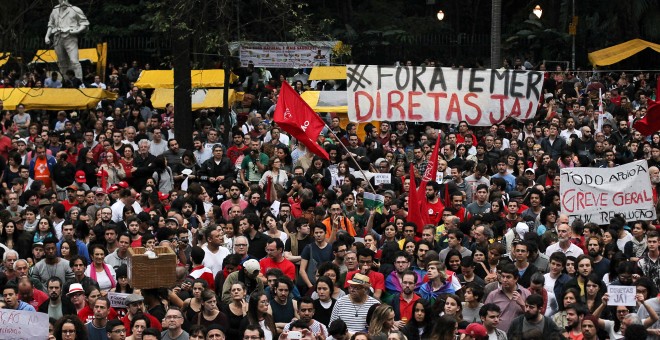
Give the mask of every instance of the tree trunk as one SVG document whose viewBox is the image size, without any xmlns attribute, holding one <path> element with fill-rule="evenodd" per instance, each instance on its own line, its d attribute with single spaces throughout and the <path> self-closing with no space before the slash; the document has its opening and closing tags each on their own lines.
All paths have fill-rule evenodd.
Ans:
<svg viewBox="0 0 660 340">
<path fill-rule="evenodd" d="M 189 149 L 193 148 L 192 138 L 193 126 L 193 121 L 191 97 L 191 78 L 190 55 L 190 39 L 181 39 L 181 35 L 175 33 L 172 36 L 173 60 L 174 70 L 174 98 L 175 110 L 174 114 L 175 120 L 174 128 L 175 132 L 175 136 L 181 148 Z"/>
<path fill-rule="evenodd" d="M 493 0 L 492 3 L 491 31 L 491 63 L 490 68 L 495 69 L 499 68 L 501 64 L 502 60 L 501 55 L 501 18 L 502 0 Z"/>
</svg>

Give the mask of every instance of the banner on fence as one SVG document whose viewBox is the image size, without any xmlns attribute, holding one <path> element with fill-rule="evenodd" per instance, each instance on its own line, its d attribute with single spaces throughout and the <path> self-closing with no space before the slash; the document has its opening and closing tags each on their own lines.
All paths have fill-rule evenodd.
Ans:
<svg viewBox="0 0 660 340">
<path fill-rule="evenodd" d="M 561 212 L 569 215 L 570 221 L 579 218 L 586 223 L 591 222 L 598 224 L 609 224 L 610 219 L 616 214 L 622 214 L 627 221 L 642 220 L 654 220 L 656 216 L 653 200 L 653 194 L 648 171 L 648 166 L 646 160 L 642 160 L 612 168 L 569 168 L 561 169 L 560 176 L 560 181 Z"/>
<path fill-rule="evenodd" d="M 330 62 L 330 57 L 332 49 L 337 43 L 336 41 L 309 41 L 305 42 L 249 42 L 231 43 L 230 50 L 237 50 L 241 61 L 241 66 L 247 67 L 250 63 L 257 67 L 290 68 L 307 68 L 317 66 L 327 66 Z"/>
<path fill-rule="evenodd" d="M 421 122 L 431 121 L 455 124 L 464 120 L 470 125 L 479 126 L 487 126 L 498 123 L 509 117 L 523 121 L 534 117 L 542 94 L 543 72 L 535 71 L 479 69 L 464 69 L 399 66 L 347 65 L 348 116 L 350 120 L 356 122 L 366 122 L 374 120 Z"/>
<path fill-rule="evenodd" d="M 13 339 L 17 340 L 38 339 L 47 339 L 48 335 L 49 315 L 44 313 L 16 310 L 4 309 L 0 309 L 0 339 Z"/>
</svg>

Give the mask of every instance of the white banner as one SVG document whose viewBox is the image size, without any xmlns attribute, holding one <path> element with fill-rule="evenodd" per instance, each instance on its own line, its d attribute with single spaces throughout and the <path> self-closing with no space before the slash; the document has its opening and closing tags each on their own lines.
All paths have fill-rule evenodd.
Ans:
<svg viewBox="0 0 660 340">
<path fill-rule="evenodd" d="M 5 309 L 0 309 L 0 339 L 28 340 L 37 339 L 48 339 L 48 321 L 49 319 L 48 314 L 35 312 Z"/>
<path fill-rule="evenodd" d="M 646 160 L 642 160 L 612 168 L 569 168 L 561 169 L 560 178 L 561 212 L 569 215 L 571 223 L 575 218 L 579 218 L 586 223 L 591 222 L 601 225 L 609 223 L 610 219 L 616 214 L 622 214 L 627 221 L 644 220 L 654 220 L 656 216 L 653 200 L 653 195 L 648 170 L 648 166 Z"/>
<path fill-rule="evenodd" d="M 257 67 L 290 68 L 309 68 L 315 66 L 328 66 L 330 62 L 331 49 L 338 43 L 334 41 L 311 41 L 307 42 L 244 42 L 231 44 L 233 48 L 238 50 L 242 67 L 247 67 L 250 62 Z"/>
<path fill-rule="evenodd" d="M 107 297 L 111 303 L 111 307 L 116 308 L 126 308 L 125 301 L 125 299 L 131 294 L 112 292 L 108 292 Z"/>
<path fill-rule="evenodd" d="M 523 121 L 534 117 L 542 94 L 543 72 L 533 71 L 478 69 L 429 68 L 425 67 L 356 65 L 347 65 L 348 116 L 351 122 L 367 122 L 375 120 L 422 122 L 430 121 L 455 124 L 462 120 L 473 126 L 487 126 L 498 123 L 509 117 Z"/>
<path fill-rule="evenodd" d="M 389 173 L 375 173 L 374 176 L 374 183 L 376 186 L 382 184 L 391 184 L 391 174 Z"/>
<path fill-rule="evenodd" d="M 636 286 L 629 286 L 611 285 L 607 287 L 608 289 L 608 296 L 609 294 L 608 306 L 636 306 Z"/>
</svg>

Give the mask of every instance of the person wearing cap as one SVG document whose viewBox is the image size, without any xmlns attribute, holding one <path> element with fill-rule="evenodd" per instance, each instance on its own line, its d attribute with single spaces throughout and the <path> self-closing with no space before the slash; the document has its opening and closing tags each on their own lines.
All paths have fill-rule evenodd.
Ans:
<svg viewBox="0 0 660 340">
<path fill-rule="evenodd" d="M 75 174 L 75 183 L 77 186 L 79 188 L 86 191 L 90 190 L 90 187 L 88 186 L 86 182 L 87 180 L 85 172 L 82 170 L 77 170 Z"/>
<path fill-rule="evenodd" d="M 61 201 L 63 206 L 64 206 L 65 212 L 68 212 L 73 206 L 77 206 L 81 203 L 77 201 L 76 193 L 78 189 L 78 188 L 76 184 L 71 184 L 65 188 L 66 192 L 66 199 Z"/>
<path fill-rule="evenodd" d="M 543 305 L 543 297 L 537 294 L 532 294 L 525 299 L 524 308 L 524 314 L 517 317 L 511 321 L 510 326 L 501 324 L 497 328 L 504 329 L 508 326 L 507 337 L 509 339 L 522 339 L 524 334 L 533 330 L 539 330 L 543 339 L 551 339 L 562 338 L 562 330 L 553 322 L 551 318 L 545 316 L 540 312 Z"/>
<path fill-rule="evenodd" d="M 367 324 L 366 320 L 368 311 L 372 305 L 380 302 L 367 294 L 371 286 L 369 276 L 363 274 L 358 272 L 345 282 L 349 285 L 349 294 L 338 299 L 332 312 L 330 319 L 330 323 L 338 319 L 344 320 L 349 331 L 354 332 L 364 331 Z"/>
<path fill-rule="evenodd" d="M 246 295 L 248 295 L 255 291 L 263 291 L 264 287 L 263 280 L 259 277 L 261 268 L 259 262 L 254 259 L 249 259 L 242 264 L 243 269 L 231 273 L 226 278 L 222 288 L 222 301 L 227 304 L 232 303 L 231 290 L 232 285 L 239 282 L 244 284 L 246 288 Z"/>
<path fill-rule="evenodd" d="M 597 335 L 599 328 L 598 318 L 592 315 L 586 315 L 582 318 L 581 322 L 582 340 L 599 340 Z"/>
<path fill-rule="evenodd" d="M 458 331 L 459 334 L 464 334 L 464 337 L 461 337 L 461 340 L 487 340 L 489 337 L 488 333 L 485 327 L 478 323 L 471 323 L 464 329 Z"/>
<path fill-rule="evenodd" d="M 127 313 L 119 320 L 123 323 L 127 330 L 126 335 L 130 337 L 132 330 L 130 326 L 131 322 L 136 315 L 141 314 L 148 318 L 150 321 L 150 327 L 158 329 L 160 331 L 162 330 L 162 326 L 160 321 L 155 317 L 147 312 L 146 312 L 144 304 L 144 297 L 140 295 L 136 294 L 129 294 L 126 298 L 124 303 L 126 307 Z"/>
<path fill-rule="evenodd" d="M 100 187 L 96 187 L 93 191 L 95 195 L 93 204 L 89 205 L 86 210 L 86 215 L 91 217 L 95 217 L 98 210 L 109 207 L 106 202 L 106 191 Z"/>
</svg>

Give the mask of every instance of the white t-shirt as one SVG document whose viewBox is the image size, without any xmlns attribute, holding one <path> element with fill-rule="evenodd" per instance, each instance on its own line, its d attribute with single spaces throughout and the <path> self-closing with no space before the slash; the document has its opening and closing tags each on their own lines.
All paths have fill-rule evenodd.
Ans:
<svg viewBox="0 0 660 340">
<path fill-rule="evenodd" d="M 556 280 L 557 279 L 552 278 L 550 274 L 551 273 L 546 273 L 545 275 L 544 273 L 545 282 L 544 287 L 548 292 L 552 292 L 554 291 L 554 287 Z"/>
<path fill-rule="evenodd" d="M 205 245 L 201 248 L 203 248 L 205 255 L 204 259 L 202 263 L 204 266 L 212 270 L 214 277 L 218 272 L 222 271 L 222 265 L 225 258 L 229 253 L 228 249 L 224 247 L 219 247 L 217 252 L 215 254 L 209 250 L 207 245 Z"/>
</svg>

